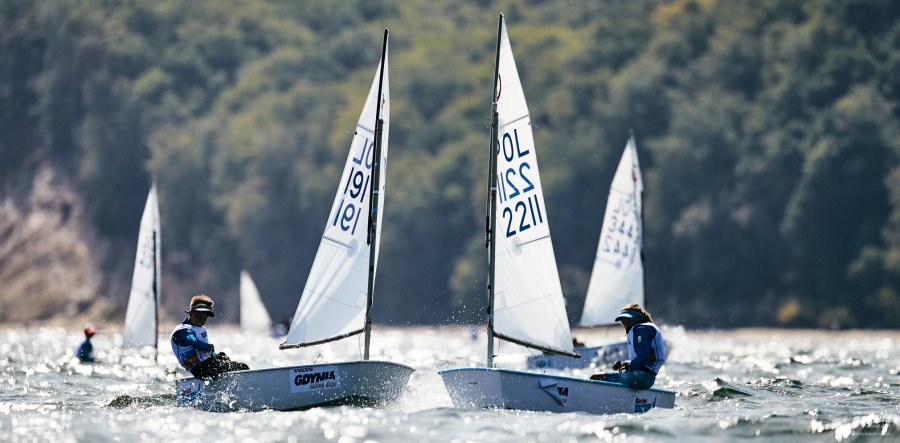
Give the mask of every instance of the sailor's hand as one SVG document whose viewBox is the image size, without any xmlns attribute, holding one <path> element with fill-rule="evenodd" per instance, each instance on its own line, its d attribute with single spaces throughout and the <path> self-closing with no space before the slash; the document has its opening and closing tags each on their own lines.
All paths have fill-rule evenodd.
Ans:
<svg viewBox="0 0 900 443">
<path fill-rule="evenodd" d="M 621 361 L 617 361 L 612 365 L 612 369 L 615 370 L 622 370 L 626 368 L 626 364 Z"/>
<path fill-rule="evenodd" d="M 213 344 L 209 344 L 210 349 L 210 353 L 213 354 L 215 354 L 215 349 Z"/>
</svg>

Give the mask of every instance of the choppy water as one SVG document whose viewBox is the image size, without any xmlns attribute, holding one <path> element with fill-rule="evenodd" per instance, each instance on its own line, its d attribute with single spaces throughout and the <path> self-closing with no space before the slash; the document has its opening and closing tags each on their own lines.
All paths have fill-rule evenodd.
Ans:
<svg viewBox="0 0 900 443">
<path fill-rule="evenodd" d="M 180 370 L 163 340 L 159 361 L 117 348 L 122 338 L 114 331 L 102 331 L 93 339 L 100 364 L 80 365 L 71 356 L 81 337 L 80 331 L 46 328 L 0 330 L 0 440 L 27 441 L 171 441 L 175 440 L 234 441 L 670 441 L 689 442 L 755 439 L 765 441 L 900 441 L 900 332 L 837 332 L 762 330 L 696 332 L 671 329 L 667 336 L 676 346 L 656 385 L 677 390 L 676 409 L 604 416 L 465 409 L 454 408 L 435 369 L 477 365 L 484 360 L 485 337 L 472 341 L 466 328 L 379 328 L 374 331 L 372 357 L 406 364 L 416 368 L 406 392 L 397 403 L 383 408 L 335 407 L 296 412 L 213 413 L 175 407 L 173 379 L 187 374 Z M 247 362 L 254 368 L 359 359 L 361 344 L 355 338 L 314 349 L 278 351 L 276 339 L 250 336 L 212 324 L 210 340 L 236 360 Z M 501 343 L 498 366 L 524 370 L 525 348 Z M 620 338 L 620 330 L 585 332 L 579 335 L 591 345 Z M 568 371 L 570 375 L 586 376 L 594 370 Z"/>
</svg>

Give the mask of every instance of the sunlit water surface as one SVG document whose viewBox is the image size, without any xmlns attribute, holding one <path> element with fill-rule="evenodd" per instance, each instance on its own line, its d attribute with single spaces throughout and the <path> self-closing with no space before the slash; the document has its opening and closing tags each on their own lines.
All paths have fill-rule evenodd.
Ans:
<svg viewBox="0 0 900 443">
<path fill-rule="evenodd" d="M 675 441 L 684 442 L 749 440 L 772 441 L 900 441 L 900 332 L 874 331 L 831 332 L 771 330 L 696 332 L 675 328 L 663 329 L 675 347 L 655 386 L 676 390 L 676 409 L 603 416 L 454 408 L 436 370 L 484 364 L 485 334 L 473 339 L 468 328 L 375 328 L 371 358 L 404 363 L 417 369 L 400 401 L 382 408 L 332 407 L 293 412 L 278 411 L 214 413 L 176 407 L 174 379 L 188 374 L 179 368 L 163 336 L 157 364 L 152 353 L 120 350 L 121 336 L 115 331 L 102 331 L 93 339 L 100 364 L 79 365 L 71 355 L 82 338 L 80 332 L 54 328 L 0 329 L 0 440 L 27 441 L 332 441 Z M 256 368 L 360 359 L 362 341 L 354 338 L 312 349 L 278 351 L 276 338 L 248 335 L 212 324 L 210 340 L 229 355 Z M 529 350 L 502 342 L 499 346 L 498 367 L 522 369 Z M 589 345 L 621 339 L 621 330 L 579 331 Z M 564 371 L 565 375 L 586 376 L 600 369 Z"/>
</svg>

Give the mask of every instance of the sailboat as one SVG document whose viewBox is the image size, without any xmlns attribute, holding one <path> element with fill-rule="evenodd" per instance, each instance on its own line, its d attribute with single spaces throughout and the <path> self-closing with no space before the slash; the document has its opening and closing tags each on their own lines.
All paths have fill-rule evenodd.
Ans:
<svg viewBox="0 0 900 443">
<path fill-rule="evenodd" d="M 592 273 L 579 326 L 587 327 L 615 325 L 614 319 L 622 307 L 634 303 L 644 306 L 644 293 L 642 198 L 643 186 L 635 141 L 632 133 L 625 147 L 611 184 Z M 575 347 L 582 357 L 575 359 L 546 353 L 529 357 L 527 363 L 529 368 L 581 368 L 596 364 L 608 364 L 628 358 L 627 342 L 621 341 L 593 347 L 581 346 Z"/>
<path fill-rule="evenodd" d="M 389 32 L 385 29 L 382 57 L 357 126 L 325 230 L 288 333 L 280 350 L 321 344 L 364 333 L 364 355 L 361 361 L 314 364 L 230 372 L 210 381 L 188 378 L 175 380 L 179 405 L 219 411 L 272 409 L 279 410 L 296 410 L 341 404 L 374 405 L 386 403 L 399 397 L 414 370 L 408 366 L 392 362 L 369 360 L 371 325 L 370 309 L 372 305 L 380 232 L 378 220 L 384 197 L 384 176 L 388 151 L 389 99 L 387 48 Z"/>
<path fill-rule="evenodd" d="M 145 205 L 140 224 L 132 283 L 126 314 L 122 347 L 153 347 L 155 353 L 158 354 L 157 340 L 158 308 L 159 303 L 161 266 L 160 261 L 160 220 L 156 185 L 154 181 L 151 187 Z"/>
<path fill-rule="evenodd" d="M 261 333 L 270 333 L 272 329 L 272 320 L 262 301 L 260 294 L 248 271 L 242 271 L 240 277 L 240 325 L 242 332 Z"/>
<path fill-rule="evenodd" d="M 550 353 L 578 357 L 573 348 L 549 228 L 548 216 L 544 202 L 529 113 L 513 56 L 502 13 L 499 22 L 492 107 L 489 160 L 486 244 L 489 250 L 488 270 L 487 367 L 462 368 L 439 371 L 451 399 L 456 407 L 496 408 L 556 412 L 616 413 L 623 412 L 642 412 L 654 407 L 674 407 L 675 392 L 661 389 L 635 390 L 617 383 L 494 368 L 494 338 Z"/>
</svg>

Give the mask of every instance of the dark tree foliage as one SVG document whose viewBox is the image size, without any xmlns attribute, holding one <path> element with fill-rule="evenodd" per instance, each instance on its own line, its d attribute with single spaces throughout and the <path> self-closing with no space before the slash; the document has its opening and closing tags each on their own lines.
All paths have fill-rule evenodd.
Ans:
<svg viewBox="0 0 900 443">
<path fill-rule="evenodd" d="M 659 320 L 693 326 L 899 327 L 900 318 L 900 3 L 889 0 L 722 1 L 712 0 L 494 1 L 484 5 L 463 1 L 237 1 L 233 2 L 11 0 L 0 3 L 0 197 L 18 173 L 46 160 L 68 169 L 78 182 L 99 233 L 118 244 L 131 246 L 151 179 L 159 183 L 166 273 L 234 304 L 239 270 L 251 270 L 275 319 L 292 316 L 314 256 L 358 116 L 379 57 L 381 29 L 391 27 L 392 122 L 382 245 L 376 293 L 375 320 L 400 324 L 481 321 L 485 303 L 486 251 L 482 246 L 490 100 L 497 12 L 504 11 L 533 123 L 549 219 L 570 317 L 580 316 L 610 181 L 630 129 L 635 133 L 645 180 L 645 241 L 648 305 Z"/>
</svg>

